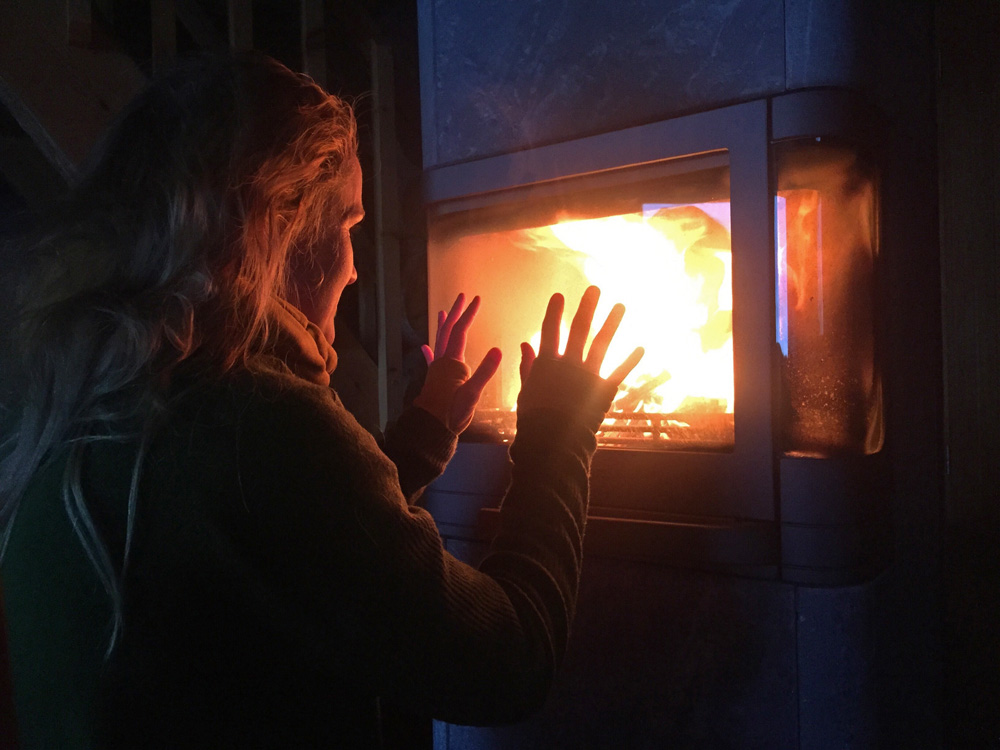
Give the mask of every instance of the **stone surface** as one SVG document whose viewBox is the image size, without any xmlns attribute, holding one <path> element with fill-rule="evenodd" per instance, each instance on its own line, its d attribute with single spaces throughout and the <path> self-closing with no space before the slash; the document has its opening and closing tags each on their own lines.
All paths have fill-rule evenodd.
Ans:
<svg viewBox="0 0 1000 750">
<path fill-rule="evenodd" d="M 894 564 L 877 580 L 861 588 L 815 589 L 587 558 L 571 648 L 546 710 L 532 722 L 502 729 L 477 729 L 437 724 L 436 750 L 569 747 L 676 748 L 798 748 L 941 747 L 939 601 L 941 437 L 938 295 L 931 4 L 924 0 L 866 3 L 861 0 L 639 0 L 625 4 L 589 0 L 421 1 L 423 53 L 424 167 L 479 158 L 811 86 L 849 86 L 871 94 L 891 124 L 892 139 L 884 155 L 887 178 L 881 197 L 886 295 L 887 453 L 894 467 Z M 452 543 L 448 548 L 472 561 L 482 548 Z"/>
<path fill-rule="evenodd" d="M 469 2 L 463 0 L 423 0 L 421 6 L 422 86 L 433 91 L 422 91 L 425 166 L 461 161 L 663 119 L 679 113 L 757 97 L 781 90 L 784 84 L 784 22 L 781 2 L 773 0 L 682 0 L 611 3 L 598 0 L 536 0 Z"/>
<path fill-rule="evenodd" d="M 801 588 L 798 592 L 798 652 L 801 747 L 818 750 L 874 747 L 875 734 L 875 703 L 873 691 L 874 656 L 872 652 L 871 602 L 870 587 L 862 586 L 830 590 Z"/>
<path fill-rule="evenodd" d="M 792 90 L 808 87 L 827 86 L 858 87 L 870 73 L 872 36 L 870 12 L 866 12 L 864 0 L 785 0 L 785 32 L 786 88 Z"/>
<path fill-rule="evenodd" d="M 576 621 L 567 657 L 545 710 L 536 719 L 507 728 L 472 728 L 437 724 L 436 747 L 469 750 L 568 748 L 758 748 L 772 750 L 797 747 L 794 590 L 790 586 L 610 560 L 586 560 Z"/>
</svg>

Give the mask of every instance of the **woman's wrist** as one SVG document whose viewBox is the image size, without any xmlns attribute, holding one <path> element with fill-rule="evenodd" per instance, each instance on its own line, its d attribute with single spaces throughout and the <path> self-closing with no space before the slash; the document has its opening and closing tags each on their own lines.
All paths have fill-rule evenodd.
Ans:
<svg viewBox="0 0 1000 750">
<path fill-rule="evenodd" d="M 617 389 L 592 371 L 558 358 L 542 355 L 535 360 L 528 378 L 518 398 L 518 414 L 526 413 L 536 410 L 550 410 L 562 413 L 569 419 L 585 424 L 591 431 L 596 432 L 610 407 Z"/>
</svg>

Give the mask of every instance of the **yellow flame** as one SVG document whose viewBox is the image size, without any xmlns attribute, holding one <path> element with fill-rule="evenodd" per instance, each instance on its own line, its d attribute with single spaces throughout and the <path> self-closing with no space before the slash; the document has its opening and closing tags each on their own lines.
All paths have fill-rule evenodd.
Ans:
<svg viewBox="0 0 1000 750">
<path fill-rule="evenodd" d="M 615 302 L 624 302 L 627 312 L 605 359 L 602 375 L 607 376 L 637 345 L 646 348 L 644 358 L 626 380 L 616 402 L 617 410 L 671 413 L 682 411 L 733 412 L 734 387 L 731 321 L 732 305 L 731 251 L 726 231 L 724 247 L 716 247 L 718 236 L 705 243 L 711 218 L 702 213 L 705 221 L 692 220 L 692 210 L 687 210 L 683 217 L 627 215 L 567 221 L 532 231 L 537 240 L 551 246 L 553 237 L 575 253 L 587 279 L 603 291 L 593 327 L 597 330 Z M 569 301 L 567 315 L 575 313 Z M 570 322 L 563 321 L 564 336 Z M 539 333 L 532 342 L 537 347 Z"/>
</svg>

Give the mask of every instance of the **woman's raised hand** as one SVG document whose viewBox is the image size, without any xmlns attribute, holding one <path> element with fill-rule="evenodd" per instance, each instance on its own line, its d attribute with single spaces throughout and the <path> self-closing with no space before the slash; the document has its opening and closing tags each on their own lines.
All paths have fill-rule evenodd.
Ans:
<svg viewBox="0 0 1000 750">
<path fill-rule="evenodd" d="M 565 303 L 562 295 L 557 293 L 550 298 L 542 325 L 538 356 L 545 356 L 563 360 L 598 375 L 610 344 L 626 311 L 622 304 L 615 304 L 601 328 L 595 336 L 585 358 L 584 350 L 600 295 L 600 288 L 591 285 L 585 291 L 571 325 L 564 353 L 560 355 L 558 351 L 561 322 Z M 645 353 L 642 347 L 638 347 L 603 381 L 610 386 L 616 389 Z M 528 343 L 522 343 L 520 371 L 522 386 L 527 380 L 536 358 L 536 353 Z"/>
<path fill-rule="evenodd" d="M 466 308 L 464 294 L 459 294 L 449 312 L 439 311 L 434 348 L 424 345 L 422 351 L 428 366 L 427 378 L 421 392 L 414 401 L 415 405 L 428 411 L 455 433 L 462 433 L 471 422 L 483 390 L 498 369 L 501 359 L 501 351 L 497 348 L 491 348 L 473 373 L 464 360 L 468 333 L 480 306 L 480 298 L 476 295 Z"/>
<path fill-rule="evenodd" d="M 439 311 L 434 349 L 426 345 L 421 348 L 429 369 L 424 387 L 413 403 L 432 414 L 454 432 L 460 433 L 470 424 L 483 390 L 498 369 L 502 354 L 496 347 L 489 351 L 473 373 L 464 360 L 468 333 L 480 306 L 480 298 L 475 296 L 466 307 L 464 294 L 459 294 L 449 312 Z M 595 336 L 585 356 L 584 352 L 600 294 L 599 287 L 591 286 L 584 293 L 570 328 L 565 350 L 561 355 L 558 350 L 561 322 L 565 303 L 562 294 L 554 294 L 550 299 L 543 321 L 538 353 L 527 343 L 522 343 L 520 372 L 523 387 L 538 356 L 562 361 L 599 376 L 607 351 L 625 312 L 624 305 L 616 304 Z M 613 393 L 645 353 L 638 346 L 607 378 L 597 381 Z M 543 388 L 538 394 L 556 395 L 550 388 Z"/>
</svg>

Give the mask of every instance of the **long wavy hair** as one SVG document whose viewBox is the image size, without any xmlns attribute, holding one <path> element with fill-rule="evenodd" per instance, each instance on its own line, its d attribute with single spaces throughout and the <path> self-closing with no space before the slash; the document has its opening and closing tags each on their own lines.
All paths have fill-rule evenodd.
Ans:
<svg viewBox="0 0 1000 750">
<path fill-rule="evenodd" d="M 199 377 L 219 377 L 251 358 L 266 338 L 266 312 L 273 296 L 292 297 L 288 270 L 319 248 L 336 251 L 337 231 L 347 209 L 344 197 L 357 149 L 357 126 L 351 107 L 303 76 L 262 55 L 203 56 L 187 60 L 151 82 L 121 116 L 104 141 L 85 178 L 31 240 L 12 243 L 4 250 L 4 282 L 13 303 L 0 320 L 4 366 L 1 396 L 5 440 L 0 452 L 0 558 L 5 550 L 22 495 L 45 462 L 67 458 L 61 502 L 112 602 L 115 619 L 109 654 L 120 633 L 122 610 L 121 580 L 87 508 L 79 480 L 84 447 L 98 440 L 135 441 L 138 446 L 129 495 L 124 563 L 127 567 L 143 457 L 159 416 L 167 410 L 171 378 L 179 371 Z"/>
</svg>

